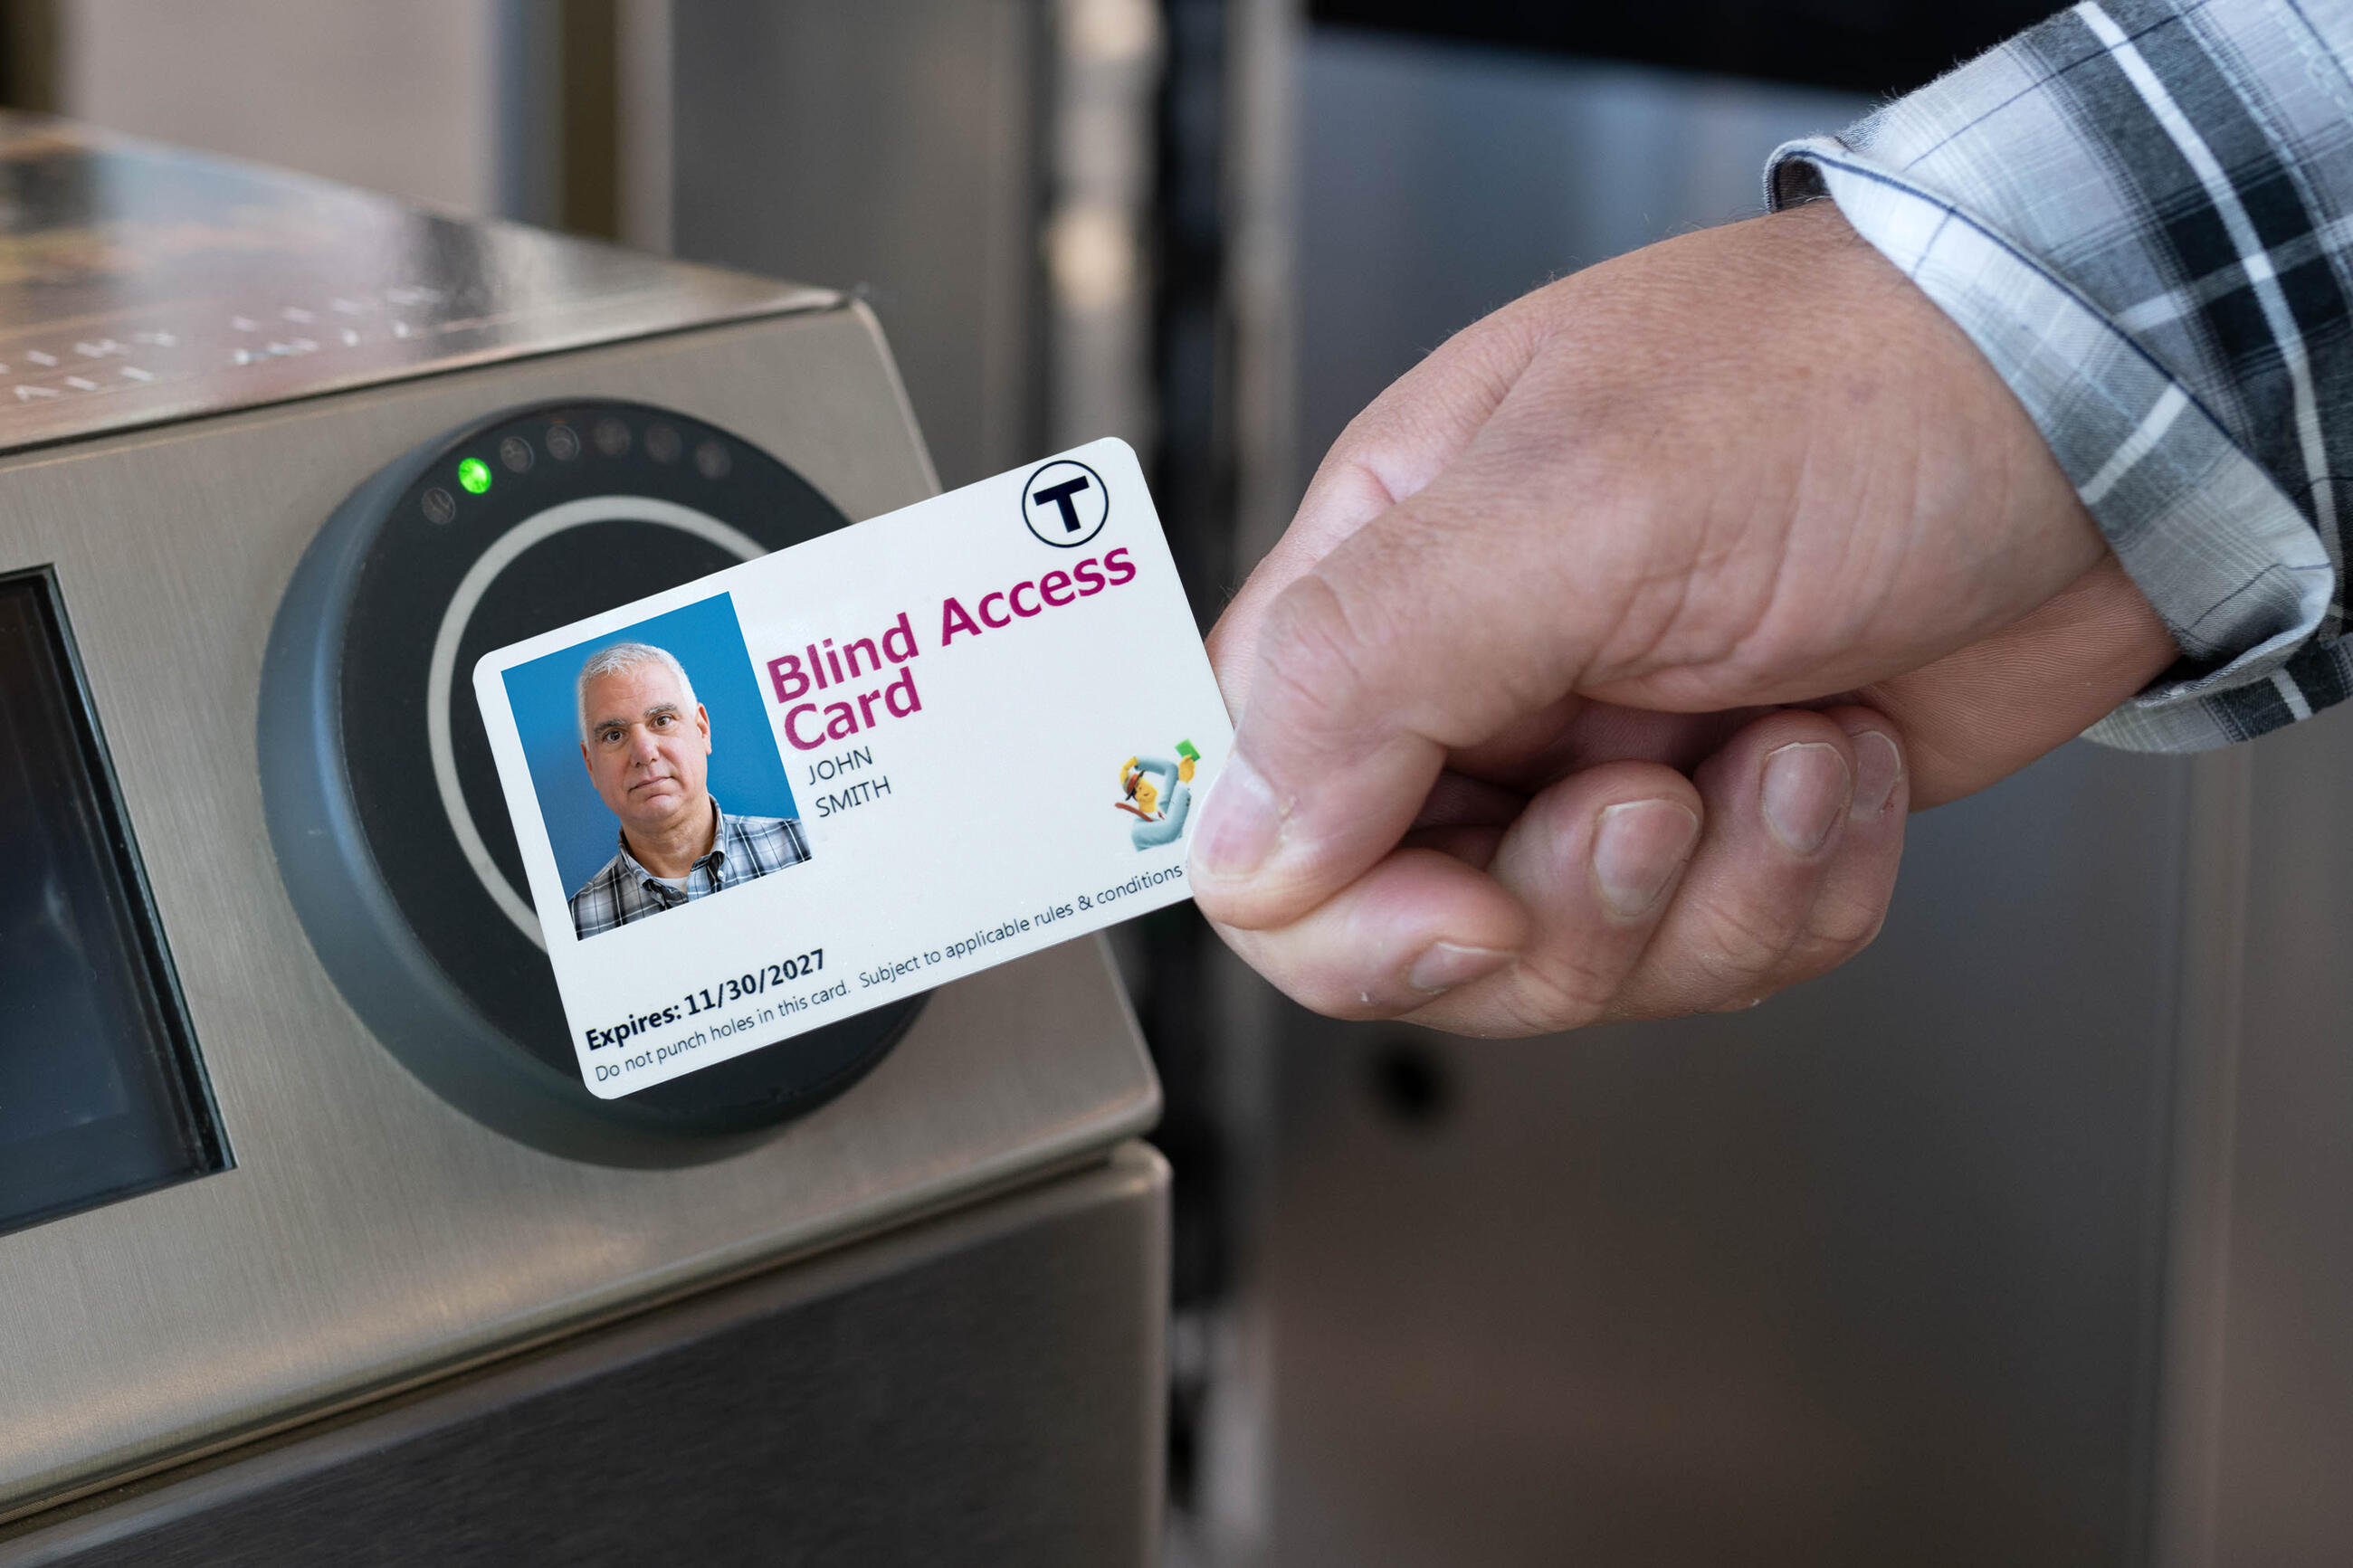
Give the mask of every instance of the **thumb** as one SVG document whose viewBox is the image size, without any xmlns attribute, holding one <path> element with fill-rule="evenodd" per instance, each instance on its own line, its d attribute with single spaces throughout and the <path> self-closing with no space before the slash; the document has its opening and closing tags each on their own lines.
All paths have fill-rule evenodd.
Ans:
<svg viewBox="0 0 2353 1568">
<path fill-rule="evenodd" d="M 1396 847 L 1414 820 L 1451 749 L 1473 744 L 1568 690 L 1582 662 L 1572 605 L 1580 595 L 1545 558 L 1556 552 L 1463 548 L 1475 525 L 1492 541 L 1520 531 L 1497 524 L 1493 488 L 1448 478 L 1365 526 L 1272 599 L 1261 627 L 1252 678 L 1230 754 L 1207 795 L 1193 842 L 1190 881 L 1206 915 L 1227 925 L 1261 931 L 1290 923 L 1362 875 Z"/>
</svg>

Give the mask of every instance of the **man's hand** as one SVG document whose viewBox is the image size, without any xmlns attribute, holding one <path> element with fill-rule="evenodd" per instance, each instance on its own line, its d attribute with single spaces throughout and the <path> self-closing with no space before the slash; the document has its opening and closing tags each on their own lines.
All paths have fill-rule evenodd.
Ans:
<svg viewBox="0 0 2353 1568">
<path fill-rule="evenodd" d="M 1212 632 L 1210 652 L 1240 728 L 1195 835 L 1190 880 L 1200 907 L 1242 955 L 1300 1001 L 1341 1016 L 1400 1016 L 1463 1033 L 1526 1035 L 1606 1019 L 1741 1006 L 1845 961 L 1875 935 L 1893 888 L 1906 811 L 1982 788 L 2073 735 L 2145 684 L 2176 657 L 2168 635 L 2118 568 L 2027 416 L 1970 342 L 1822 204 L 1657 245 L 1544 288 L 1458 334 L 1357 417 L 1324 460 L 1292 526 Z"/>
</svg>

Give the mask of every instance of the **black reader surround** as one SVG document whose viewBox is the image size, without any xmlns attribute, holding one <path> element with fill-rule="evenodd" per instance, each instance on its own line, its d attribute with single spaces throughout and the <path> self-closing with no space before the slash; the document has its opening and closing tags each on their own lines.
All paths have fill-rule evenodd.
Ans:
<svg viewBox="0 0 2353 1568">
<path fill-rule="evenodd" d="M 421 1079 L 475 1119 L 549 1152 L 614 1164 L 671 1164 L 723 1156 L 749 1135 L 823 1102 L 873 1066 L 911 1023 L 923 998 L 892 1004 L 610 1101 L 583 1086 L 554 984 L 529 910 L 522 867 L 470 679 L 481 653 L 845 525 L 849 519 L 796 473 L 755 446 L 697 419 L 642 405 L 586 400 L 508 411 L 428 444 L 369 479 L 334 513 L 306 553 L 280 606 L 264 670 L 258 738 L 270 831 L 290 893 L 321 959 L 364 1021 Z"/>
</svg>

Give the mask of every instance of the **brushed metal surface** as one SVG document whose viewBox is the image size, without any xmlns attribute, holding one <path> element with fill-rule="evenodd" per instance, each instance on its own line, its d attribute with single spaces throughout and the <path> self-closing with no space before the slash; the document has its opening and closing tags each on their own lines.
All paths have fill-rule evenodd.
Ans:
<svg viewBox="0 0 2353 1568">
<path fill-rule="evenodd" d="M 2165 1240 L 2150 1415 L 2147 1562 L 2150 1568 L 2209 1568 L 2215 1536 L 2221 1407 L 2229 1328 L 2232 1158 L 2249 923 L 2249 879 L 2256 763 L 2268 742 L 2202 753 L 2191 760 L 2184 856 L 2183 921 L 2176 941 L 2179 1005 L 2164 1173 Z M 2292 732 L 2306 740 L 2320 727 L 2305 724 Z"/>
<path fill-rule="evenodd" d="M 0 113 L 0 449 L 16 448 L 691 326 L 839 304 L 831 291 L 714 269 L 498 222 L 455 218 L 325 181 L 126 138 L 47 117 Z"/>
<path fill-rule="evenodd" d="M 979 480 L 1047 448 L 1047 277 L 1040 221 L 1050 203 L 1054 5 L 1032 0 L 897 0 L 887 7 L 817 0 L 702 0 L 671 7 L 670 246 L 679 255 L 771 274 L 855 284 L 873 300 L 908 378 L 934 459 L 951 486 Z"/>
<path fill-rule="evenodd" d="M 0 1527 L 0 1568 L 92 1568 L 332 1563 L 342 1568 L 693 1563 L 1008 1563 L 1106 1568 L 1155 1562 L 1166 1425 L 1162 1363 L 1168 1240 L 1168 1166 L 1147 1145 L 1124 1143 L 1100 1164 L 782 1270 L 772 1270 L 355 1415 L 162 1477 L 114 1497 Z"/>
<path fill-rule="evenodd" d="M 1372 1568 L 1617 1563 L 1864 1568 L 2138 1568 L 2143 1549 L 2171 1093 L 2191 763 L 2073 745 L 1984 794 L 1914 818 L 1894 908 L 1880 941 L 1843 969 L 1749 1011 L 1522 1041 L 1482 1041 L 1286 1015 L 1279 1064 L 1279 1147 L 1260 1253 L 1271 1350 L 1271 1563 Z M 1425 1065 L 1435 1091 L 1399 1093 L 1395 1052 Z"/>
<path fill-rule="evenodd" d="M 2188 1237 L 2202 1275 L 2182 1303 L 2205 1341 L 2169 1394 L 2168 1428 L 2181 1461 L 2174 1479 L 2188 1497 L 2160 1568 L 2343 1563 L 2353 1557 L 2353 1058 L 2346 1040 L 2353 1006 L 2353 824 L 2345 808 L 2345 781 L 2353 766 L 2353 712 L 2341 708 L 2246 746 L 2244 912 L 2228 931 L 2244 935 L 2228 1021 L 2217 1030 L 2208 1157 L 2213 1167 Z M 2226 907 L 2200 916 L 2229 922 L 2235 912 Z"/>
<path fill-rule="evenodd" d="M 1097 943 L 1076 942 L 942 990 L 897 1050 L 854 1090 L 741 1156 L 691 1169 L 643 1172 L 577 1164 L 505 1141 L 433 1098 L 365 1033 L 320 968 L 287 900 L 268 845 L 251 749 L 259 664 L 280 596 L 311 532 L 353 485 L 409 447 L 465 420 L 532 400 L 606 395 L 673 405 L 765 445 L 858 519 L 922 498 L 934 484 L 872 319 L 855 305 L 522 362 L 20 456 L 0 464 L 0 570 L 54 563 L 238 1168 L 5 1238 L 0 1258 L 0 1514 L 26 1507 L 783 1254 L 863 1230 L 1110 1144 L 1152 1122 L 1158 1090 L 1119 987 Z"/>
</svg>

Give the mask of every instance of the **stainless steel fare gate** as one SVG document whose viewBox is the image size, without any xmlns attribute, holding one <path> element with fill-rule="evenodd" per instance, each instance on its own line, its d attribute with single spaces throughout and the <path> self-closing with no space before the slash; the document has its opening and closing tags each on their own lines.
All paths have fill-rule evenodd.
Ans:
<svg viewBox="0 0 2353 1568">
<path fill-rule="evenodd" d="M 1157 1515 L 1166 1170 L 1132 1140 L 1157 1113 L 1157 1089 L 1114 978 L 1095 944 L 1082 942 L 622 1102 L 598 1102 L 579 1085 L 526 931 L 504 906 L 521 875 L 459 668 L 485 648 L 931 493 L 936 486 L 872 319 L 839 296 L 417 211 L 370 195 L 16 120 L 0 143 L 19 265 L 0 288 L 0 1562 L 1143 1561 Z M 449 479 L 469 459 L 493 477 L 480 493 Z"/>
</svg>

